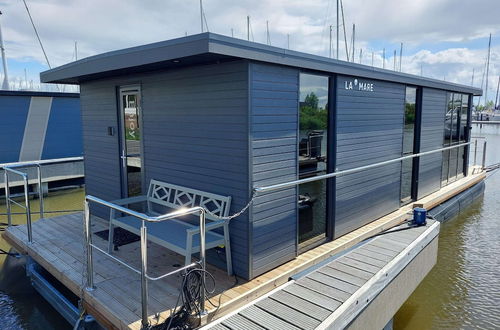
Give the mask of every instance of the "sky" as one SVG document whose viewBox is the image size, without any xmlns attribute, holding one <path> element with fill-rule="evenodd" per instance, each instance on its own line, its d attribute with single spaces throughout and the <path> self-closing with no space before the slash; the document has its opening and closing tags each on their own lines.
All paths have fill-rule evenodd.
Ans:
<svg viewBox="0 0 500 330">
<path fill-rule="evenodd" d="M 394 69 L 394 50 L 397 51 L 398 70 L 400 42 L 403 42 L 402 72 L 471 85 L 474 70 L 474 87 L 485 87 L 484 75 L 489 33 L 493 34 L 488 85 L 488 100 L 494 100 L 500 73 L 500 0 L 344 0 L 344 12 L 347 40 L 351 49 L 352 24 L 356 24 L 355 61 L 360 62 L 360 48 L 363 52 L 362 63 L 371 66 L 373 53 L 373 66 L 383 67 L 383 48 L 386 55 L 386 69 Z M 26 0 L 52 66 L 55 67 L 75 60 L 75 41 L 78 59 L 108 51 L 195 34 L 201 32 L 199 0 Z M 266 21 L 269 25 L 271 45 L 287 47 L 287 34 L 290 39 L 290 49 L 329 57 L 329 25 L 333 28 L 333 54 L 336 46 L 336 0 L 202 0 L 209 31 L 243 39 L 247 38 L 246 17 L 250 15 L 251 41 L 267 43 Z M 17 89 L 38 84 L 40 72 L 48 68 L 22 0 L 0 0 L 1 22 L 11 84 Z M 345 60 L 344 31 L 340 26 L 340 59 Z"/>
</svg>

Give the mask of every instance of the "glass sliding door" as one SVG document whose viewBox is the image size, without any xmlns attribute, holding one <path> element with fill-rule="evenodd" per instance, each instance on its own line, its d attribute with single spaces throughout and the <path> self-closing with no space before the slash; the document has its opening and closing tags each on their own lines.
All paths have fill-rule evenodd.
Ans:
<svg viewBox="0 0 500 330">
<path fill-rule="evenodd" d="M 414 87 L 406 87 L 404 123 L 403 140 L 403 156 L 414 154 L 415 121 L 416 117 L 416 107 L 417 89 Z M 412 201 L 413 168 L 413 159 L 407 159 L 402 161 L 401 188 L 401 204 L 406 204 Z"/>
<path fill-rule="evenodd" d="M 443 146 L 445 147 L 457 145 L 466 142 L 467 119 L 468 113 L 468 95 L 457 93 L 448 93 L 448 103 L 445 116 L 444 135 Z M 466 148 L 462 147 L 447 150 L 443 152 L 442 175 L 442 186 L 444 186 L 455 181 L 464 176 L 464 170 L 465 152 Z"/>
<path fill-rule="evenodd" d="M 467 142 L 467 138 L 466 133 L 468 129 L 467 127 L 468 111 L 468 102 L 469 96 L 466 94 L 462 94 L 462 101 L 459 119 L 459 143 L 461 144 Z M 465 175 L 464 170 L 465 172 L 466 167 L 464 167 L 465 163 L 465 153 L 468 147 L 460 147 L 458 150 L 458 159 L 457 174 L 457 178 L 461 178 Z"/>
<path fill-rule="evenodd" d="M 302 73 L 300 77 L 299 130 L 298 162 L 299 168 L 299 178 L 311 177 L 327 173 L 328 119 L 328 103 L 329 77 Z M 298 236 L 299 248 L 305 248 L 326 239 L 327 225 L 327 184 L 326 179 L 299 185 L 299 196 L 298 205 L 299 213 Z"/>
<path fill-rule="evenodd" d="M 121 152 L 122 176 L 122 195 L 125 197 L 137 196 L 142 194 L 142 153 L 141 142 L 142 138 L 141 129 L 141 119 L 140 92 L 139 88 L 120 88 L 120 106 Z"/>
<path fill-rule="evenodd" d="M 451 146 L 452 141 L 453 129 L 453 113 L 454 115 L 453 106 L 453 93 L 448 93 L 447 100 L 447 106 L 445 110 L 444 134 L 443 143 L 443 147 Z M 450 150 L 444 150 L 443 153 L 442 173 L 441 177 L 442 185 L 443 186 L 447 185 L 449 176 L 450 154 Z"/>
</svg>

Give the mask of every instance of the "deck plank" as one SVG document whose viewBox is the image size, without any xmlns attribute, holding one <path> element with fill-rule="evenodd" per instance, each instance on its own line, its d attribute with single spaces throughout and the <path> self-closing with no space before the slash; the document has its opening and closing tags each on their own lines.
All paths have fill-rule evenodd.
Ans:
<svg viewBox="0 0 500 330">
<path fill-rule="evenodd" d="M 290 323 L 303 329 L 313 329 L 321 323 L 319 320 L 313 318 L 302 311 L 297 310 L 290 307 L 275 300 L 271 299 L 264 299 L 255 304 L 257 306 L 278 317 L 285 320 Z"/>
<path fill-rule="evenodd" d="M 287 292 L 297 297 L 299 297 L 316 305 L 324 308 L 330 311 L 333 311 L 341 305 L 341 302 L 317 292 L 304 287 L 299 285 L 294 285 L 288 286 L 282 290 L 285 292 Z"/>
<path fill-rule="evenodd" d="M 282 290 L 270 296 L 270 299 L 275 300 L 278 302 L 296 310 L 306 314 L 314 318 L 319 321 L 325 319 L 330 313 L 330 311 L 322 307 L 312 303 L 306 300 Z"/>
<path fill-rule="evenodd" d="M 280 330 L 297 330 L 301 329 L 292 324 L 285 321 L 273 315 L 262 309 L 255 306 L 249 306 L 249 307 L 241 311 L 240 314 L 248 319 L 249 319 L 263 327 L 267 329 Z"/>
<path fill-rule="evenodd" d="M 330 267 L 323 267 L 319 269 L 318 268 L 318 272 L 342 280 L 360 287 L 364 284 L 367 280 L 338 270 Z"/>
</svg>

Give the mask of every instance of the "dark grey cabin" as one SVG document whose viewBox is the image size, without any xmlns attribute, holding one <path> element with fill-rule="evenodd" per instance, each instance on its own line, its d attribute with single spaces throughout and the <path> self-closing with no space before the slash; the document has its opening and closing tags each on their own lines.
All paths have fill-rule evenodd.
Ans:
<svg viewBox="0 0 500 330">
<path fill-rule="evenodd" d="M 208 33 L 111 52 L 83 59 L 42 73 L 41 82 L 80 84 L 87 193 L 110 201 L 145 191 L 150 178 L 232 197 L 231 213 L 238 211 L 247 204 L 254 188 L 356 167 L 469 141 L 472 96 L 481 94 L 481 89 L 335 60 Z M 438 190 L 443 186 L 466 175 L 468 148 L 464 147 L 353 174 L 259 195 L 248 212 L 230 222 L 234 271 L 248 280 L 294 258 L 305 250 L 341 236 L 397 209 L 401 206 Z"/>
</svg>

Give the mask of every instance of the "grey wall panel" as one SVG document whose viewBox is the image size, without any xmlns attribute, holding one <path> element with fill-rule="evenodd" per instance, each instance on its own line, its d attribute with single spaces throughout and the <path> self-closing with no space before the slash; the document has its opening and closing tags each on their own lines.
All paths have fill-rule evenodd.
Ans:
<svg viewBox="0 0 500 330">
<path fill-rule="evenodd" d="M 299 70 L 290 68 L 256 63 L 250 63 L 250 98 L 251 141 L 252 183 L 254 187 L 293 180 L 297 179 L 297 151 Z M 291 188 L 260 195 L 252 205 L 251 232 L 252 239 L 251 250 L 251 256 L 252 278 L 294 258 L 297 252 L 297 195 L 296 188 Z"/>
<path fill-rule="evenodd" d="M 144 157 L 144 169 L 146 186 L 151 178 L 205 191 L 232 197 L 231 213 L 240 210 L 247 202 L 249 197 L 248 142 L 248 64 L 242 60 L 228 63 L 201 66 L 120 77 L 82 84 L 83 129 L 85 140 L 85 159 L 87 175 L 87 192 L 107 200 L 121 198 L 118 135 L 107 137 L 107 126 L 113 126 L 118 132 L 116 87 L 136 84 L 141 86 L 142 98 Z M 249 278 L 248 251 L 248 213 L 230 221 L 230 231 L 234 270 L 238 276 Z"/>
<path fill-rule="evenodd" d="M 113 127 L 117 132 L 117 119 L 116 88 L 113 82 L 105 81 L 85 83 L 80 86 L 81 111 L 84 153 L 86 193 L 110 201 L 121 198 L 121 193 L 120 170 L 118 136 L 108 136 L 107 131 L 108 127 Z M 92 207 L 92 212 L 97 215 L 106 218 L 110 215 L 108 209 Z"/>
<path fill-rule="evenodd" d="M 422 109 L 421 152 L 442 148 L 443 144 L 444 122 L 446 107 L 446 91 L 431 89 L 427 88 L 423 88 L 422 103 Z M 442 159 L 442 152 L 421 157 L 419 171 L 418 194 L 418 199 L 430 194 L 440 189 L 441 181 Z"/>
<path fill-rule="evenodd" d="M 248 70 L 247 63 L 240 61 L 222 64 L 188 68 L 155 76 L 150 79 L 142 79 L 144 147 L 144 153 L 146 182 L 155 179 L 205 191 L 232 197 L 231 214 L 239 210 L 248 202 L 248 117 L 247 113 L 248 81 Z M 232 219 L 230 223 L 231 244 L 234 270 L 239 276 L 248 277 L 248 214 Z"/>
<path fill-rule="evenodd" d="M 373 84 L 373 91 L 360 90 L 355 81 L 356 77 L 338 76 L 336 125 L 337 133 L 337 170 L 343 170 L 401 157 L 404 113 L 405 86 L 400 84 L 378 81 L 357 78 L 359 83 L 366 83 Z M 334 236 L 339 237 L 374 220 L 399 208 L 400 202 L 400 182 L 401 164 L 397 163 L 336 178 L 336 199 Z M 346 83 L 353 82 L 353 89 L 345 89 Z"/>
</svg>

